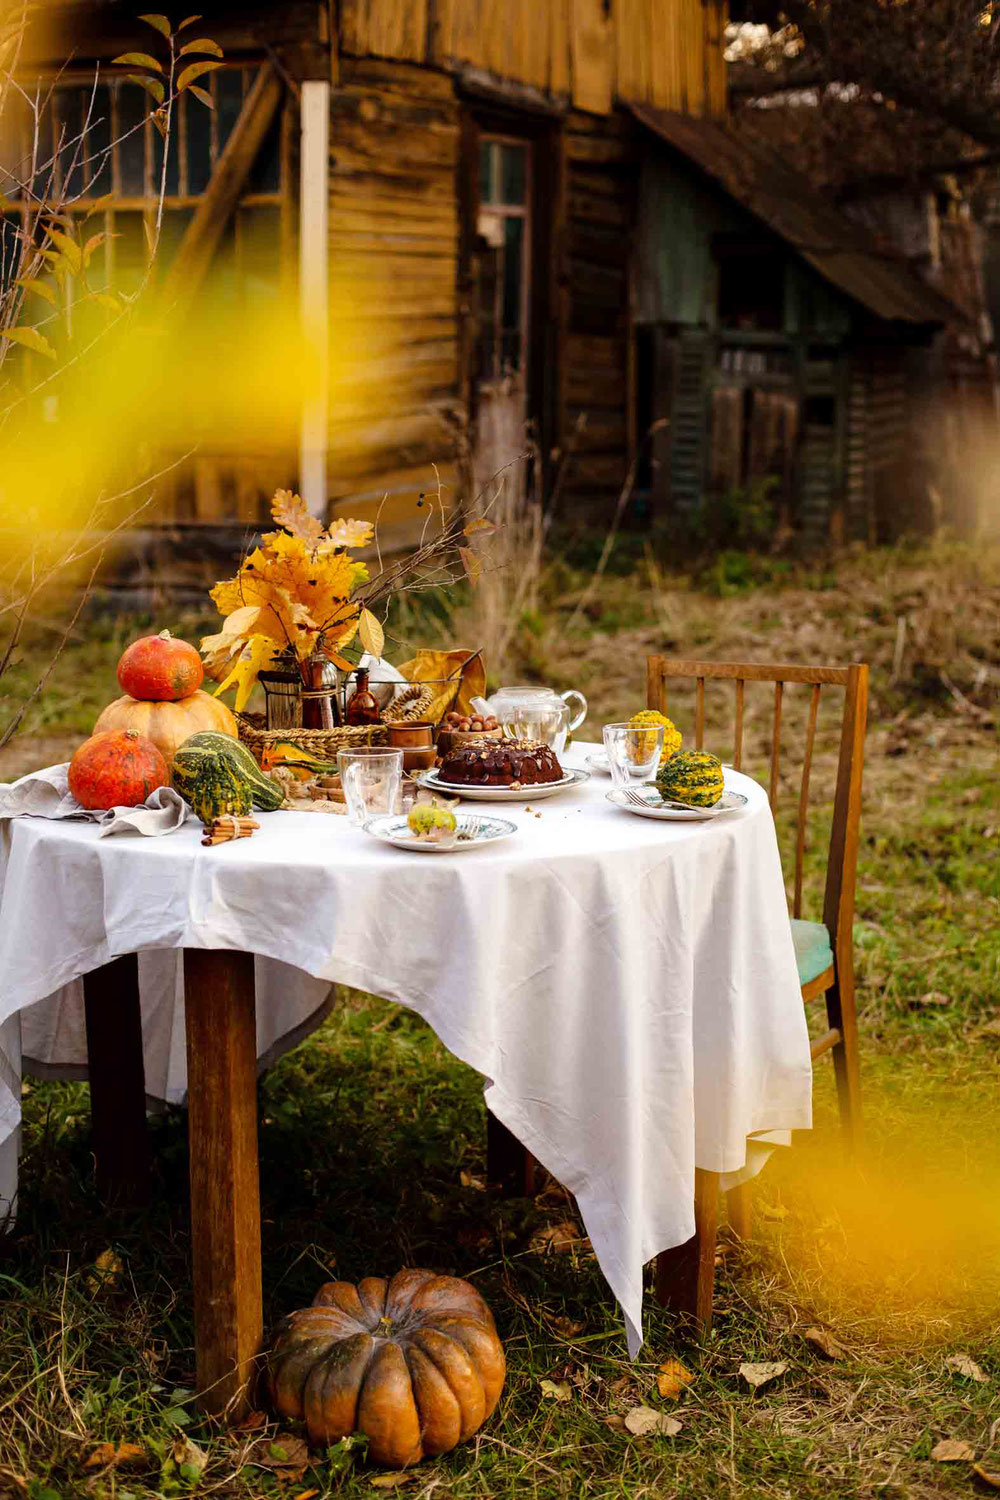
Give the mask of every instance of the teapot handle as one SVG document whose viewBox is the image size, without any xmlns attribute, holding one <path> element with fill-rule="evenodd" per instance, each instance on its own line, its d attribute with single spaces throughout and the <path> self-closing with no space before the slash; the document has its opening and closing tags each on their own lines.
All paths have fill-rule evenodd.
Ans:
<svg viewBox="0 0 1000 1500">
<path fill-rule="evenodd" d="M 571 700 L 577 700 L 581 706 L 578 712 L 569 724 L 568 731 L 573 732 L 586 718 L 588 710 L 587 700 L 583 694 L 576 690 L 568 690 L 560 695 L 567 704 L 571 706 Z"/>
</svg>

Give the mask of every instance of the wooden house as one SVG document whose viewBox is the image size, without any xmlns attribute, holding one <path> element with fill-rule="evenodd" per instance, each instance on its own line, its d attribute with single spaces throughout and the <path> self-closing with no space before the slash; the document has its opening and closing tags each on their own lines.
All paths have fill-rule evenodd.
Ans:
<svg viewBox="0 0 1000 1500">
<path fill-rule="evenodd" d="M 876 487 L 906 448 L 906 362 L 955 311 L 833 211 L 815 203 L 802 180 L 763 164 L 726 123 L 725 0 L 338 0 L 206 5 L 200 26 L 224 48 L 225 65 L 206 78 L 216 106 L 210 113 L 185 100 L 168 166 L 163 248 L 167 286 L 184 302 L 208 283 L 248 306 L 293 285 L 323 373 L 301 416 L 297 448 L 261 437 L 254 451 L 201 451 L 158 496 L 159 534 L 224 550 L 264 516 L 266 498 L 277 484 L 299 486 L 316 512 L 369 516 L 383 503 L 383 527 L 404 541 L 423 520 L 415 502 L 439 472 L 450 486 L 463 455 L 482 478 L 525 449 L 526 430 L 535 456 L 531 482 L 544 488 L 561 461 L 560 502 L 565 519 L 605 520 L 632 471 L 650 512 L 662 517 L 697 506 L 713 486 L 735 491 L 771 476 L 790 524 L 824 536 L 831 526 L 872 534 Z M 80 121 L 86 78 L 101 64 L 101 139 L 119 139 L 143 107 L 143 95 L 108 63 L 147 40 L 135 7 L 103 0 L 72 0 L 49 11 L 48 27 L 21 60 L 38 74 L 61 67 L 53 92 L 52 127 Z M 155 199 L 156 142 L 151 126 L 125 137 L 99 175 L 75 184 L 81 202 L 112 192 L 104 211 L 108 277 L 125 286 L 142 272 L 144 229 Z"/>
</svg>

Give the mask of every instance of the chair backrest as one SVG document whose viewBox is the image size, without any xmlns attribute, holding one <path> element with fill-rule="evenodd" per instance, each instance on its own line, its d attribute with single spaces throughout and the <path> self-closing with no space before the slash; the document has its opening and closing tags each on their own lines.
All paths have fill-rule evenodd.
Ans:
<svg viewBox="0 0 1000 1500">
<path fill-rule="evenodd" d="M 764 664 L 714 663 L 653 656 L 647 658 L 647 706 L 668 714 L 667 682 L 679 679 L 695 682 L 695 748 L 703 748 L 705 723 L 705 685 L 707 680 L 726 680 L 734 682 L 733 765 L 740 770 L 743 764 L 745 689 L 747 683 L 773 683 L 773 720 L 770 741 L 769 799 L 773 813 L 777 806 L 781 757 L 782 706 L 786 683 L 811 685 L 796 823 L 793 917 L 801 916 L 804 855 L 812 762 L 821 694 L 825 686 L 843 690 L 844 696 L 839 755 L 827 867 L 823 917 L 837 952 L 850 947 L 854 908 L 864 746 L 867 719 L 868 667 L 863 664 L 835 667 Z"/>
</svg>

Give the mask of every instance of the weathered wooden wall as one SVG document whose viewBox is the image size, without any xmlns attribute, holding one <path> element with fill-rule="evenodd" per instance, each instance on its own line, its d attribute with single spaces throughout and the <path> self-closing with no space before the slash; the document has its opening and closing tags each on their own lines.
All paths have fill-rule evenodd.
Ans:
<svg viewBox="0 0 1000 1500">
<path fill-rule="evenodd" d="M 565 290 L 561 346 L 563 407 L 560 426 L 562 446 L 573 446 L 564 494 L 565 504 L 575 510 L 591 500 L 606 502 L 622 487 L 636 434 L 630 429 L 635 408 L 630 329 L 630 274 L 638 167 L 636 136 L 626 118 L 599 119 L 577 112 L 566 122 L 564 144 L 567 185 L 567 214 L 562 278 Z"/>
<path fill-rule="evenodd" d="M 419 492 L 435 485 L 433 462 L 446 465 L 454 447 L 447 417 L 458 401 L 458 225 L 457 172 L 460 114 L 449 77 L 407 64 L 345 59 L 332 101 L 330 193 L 331 367 L 331 420 L 328 470 L 333 498 L 352 497 L 340 510 L 367 517 L 388 496 L 382 519 L 388 524 L 422 521 L 426 509 L 416 506 Z"/>
<path fill-rule="evenodd" d="M 342 0 L 340 11 L 340 45 L 342 54 L 398 59 L 457 71 L 472 70 L 571 101 L 576 108 L 606 115 L 616 101 L 643 103 L 694 113 L 721 113 L 725 107 L 725 66 L 721 47 L 727 0 L 617 0 L 610 6 L 599 0 L 463 0 Z"/>
</svg>

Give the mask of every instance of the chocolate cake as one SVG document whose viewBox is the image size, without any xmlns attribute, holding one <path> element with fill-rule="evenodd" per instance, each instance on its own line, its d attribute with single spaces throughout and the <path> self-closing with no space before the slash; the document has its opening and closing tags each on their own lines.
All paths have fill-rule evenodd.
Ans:
<svg viewBox="0 0 1000 1500">
<path fill-rule="evenodd" d="M 551 748 L 543 743 L 529 740 L 500 740 L 488 737 L 468 739 L 451 749 L 442 759 L 439 770 L 440 781 L 447 783 L 517 788 L 562 780 L 564 772 Z"/>
</svg>

